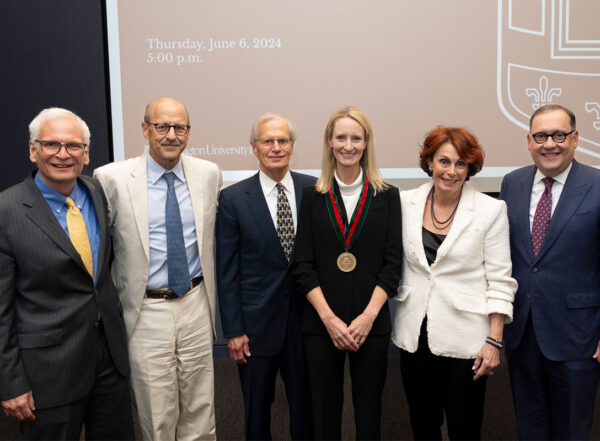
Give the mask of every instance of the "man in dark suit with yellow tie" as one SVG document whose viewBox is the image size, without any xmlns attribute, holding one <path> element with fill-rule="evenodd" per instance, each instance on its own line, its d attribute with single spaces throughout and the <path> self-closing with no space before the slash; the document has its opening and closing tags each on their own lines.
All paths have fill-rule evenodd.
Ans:
<svg viewBox="0 0 600 441">
<path fill-rule="evenodd" d="M 89 130 L 84 121 L 67 109 L 51 108 L 41 111 L 31 123 L 29 149 L 31 161 L 37 164 L 37 169 L 21 183 L 0 194 L 0 401 L 5 414 L 23 422 L 22 429 L 24 439 L 79 439 L 83 425 L 88 439 L 134 439 L 129 390 L 129 367 L 122 309 L 110 275 L 111 242 L 103 193 L 95 180 L 80 175 L 84 165 L 89 162 Z"/>
</svg>

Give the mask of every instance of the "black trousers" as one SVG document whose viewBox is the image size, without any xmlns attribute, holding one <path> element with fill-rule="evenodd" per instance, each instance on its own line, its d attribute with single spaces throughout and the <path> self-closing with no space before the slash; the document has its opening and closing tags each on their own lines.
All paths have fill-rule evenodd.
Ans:
<svg viewBox="0 0 600 441">
<path fill-rule="evenodd" d="M 280 372 L 285 388 L 289 406 L 290 424 L 290 434 L 292 440 L 307 440 L 312 438 L 312 427 L 310 411 L 310 401 L 306 383 L 302 350 L 302 342 L 299 334 L 289 330 L 283 346 L 279 354 L 267 357 L 253 355 L 247 358 L 247 364 L 237 366 L 243 394 L 245 413 L 245 439 L 250 440 L 271 440 L 271 407 L 274 401 L 277 371 Z"/>
<path fill-rule="evenodd" d="M 77 401 L 61 406 L 43 409 L 37 409 L 34 413 L 36 417 L 36 421 L 23 423 L 21 429 L 24 440 L 79 440 L 82 429 L 85 425 L 85 440 L 135 440 L 131 404 L 130 383 L 128 377 L 124 377 L 117 371 L 107 345 L 102 327 L 100 327 L 96 348 L 90 348 L 90 356 L 95 356 L 97 361 L 95 384 L 89 395 Z"/>
<path fill-rule="evenodd" d="M 342 419 L 344 370 L 345 360 L 348 355 L 352 388 L 352 397 L 354 408 L 357 440 L 381 440 L 381 400 L 386 377 L 389 341 L 390 334 L 369 336 L 361 348 L 356 352 L 349 352 L 336 349 L 328 335 L 315 335 L 303 334 L 303 340 L 312 401 L 314 430 L 314 440 L 341 440 L 341 423 Z"/>
<path fill-rule="evenodd" d="M 582 440 L 589 439 L 593 418 L 597 391 L 600 378 L 600 367 L 597 361 L 591 357 L 581 360 L 556 361 L 546 358 L 539 348 L 530 313 L 521 342 L 516 349 L 506 348 L 509 375 L 511 381 L 517 426 L 518 438 L 524 440 L 536 439 L 555 440 Z"/>
<path fill-rule="evenodd" d="M 472 367 L 475 359 L 461 359 L 438 356 L 431 353 L 427 341 L 426 318 L 421 328 L 418 349 L 414 354 L 400 349 L 400 360 L 402 379 L 409 407 L 411 424 L 415 440 L 442 440 L 441 427 L 446 416 L 448 435 L 451 440 L 476 440 L 481 438 L 481 428 L 483 416 L 487 375 L 474 382 Z"/>
</svg>

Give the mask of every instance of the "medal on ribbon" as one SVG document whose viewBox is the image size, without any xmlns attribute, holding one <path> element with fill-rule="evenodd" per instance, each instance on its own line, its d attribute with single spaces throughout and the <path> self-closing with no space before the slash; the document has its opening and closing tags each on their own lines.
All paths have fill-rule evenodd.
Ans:
<svg viewBox="0 0 600 441">
<path fill-rule="evenodd" d="M 354 270 L 357 264 L 356 258 L 349 250 L 355 242 L 359 235 L 364 223 L 372 197 L 373 191 L 365 174 L 363 174 L 363 182 L 361 194 L 358 202 L 356 206 L 350 222 L 346 222 L 346 219 L 342 217 L 338 203 L 337 196 L 333 190 L 334 186 L 333 180 L 326 199 L 330 219 L 336 235 L 344 250 L 337 258 L 337 267 L 343 272 L 350 272 Z"/>
</svg>

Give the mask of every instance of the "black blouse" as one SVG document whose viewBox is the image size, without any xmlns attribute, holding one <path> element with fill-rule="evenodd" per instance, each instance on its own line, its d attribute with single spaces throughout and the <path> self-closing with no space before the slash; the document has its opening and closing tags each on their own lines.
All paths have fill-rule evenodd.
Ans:
<svg viewBox="0 0 600 441">
<path fill-rule="evenodd" d="M 425 254 L 429 265 L 431 266 L 435 260 L 437 255 L 437 251 L 440 246 L 443 242 L 447 235 L 437 234 L 432 232 L 428 230 L 424 227 L 422 227 L 422 238 Z"/>
</svg>

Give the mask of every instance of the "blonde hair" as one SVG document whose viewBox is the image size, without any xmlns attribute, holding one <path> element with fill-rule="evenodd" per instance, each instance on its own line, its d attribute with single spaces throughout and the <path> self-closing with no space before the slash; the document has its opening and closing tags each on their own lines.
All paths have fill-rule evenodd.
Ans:
<svg viewBox="0 0 600 441">
<path fill-rule="evenodd" d="M 366 117 L 361 110 L 354 106 L 344 106 L 336 111 L 330 118 L 325 129 L 323 141 L 322 173 L 316 184 L 316 190 L 321 193 L 326 193 L 329 191 L 334 175 L 336 163 L 330 143 L 336 121 L 343 118 L 351 118 L 363 127 L 365 135 L 365 150 L 360 160 L 360 165 L 374 190 L 372 195 L 376 195 L 378 191 L 382 191 L 388 186 L 380 175 L 376 165 L 372 128 Z"/>
</svg>

